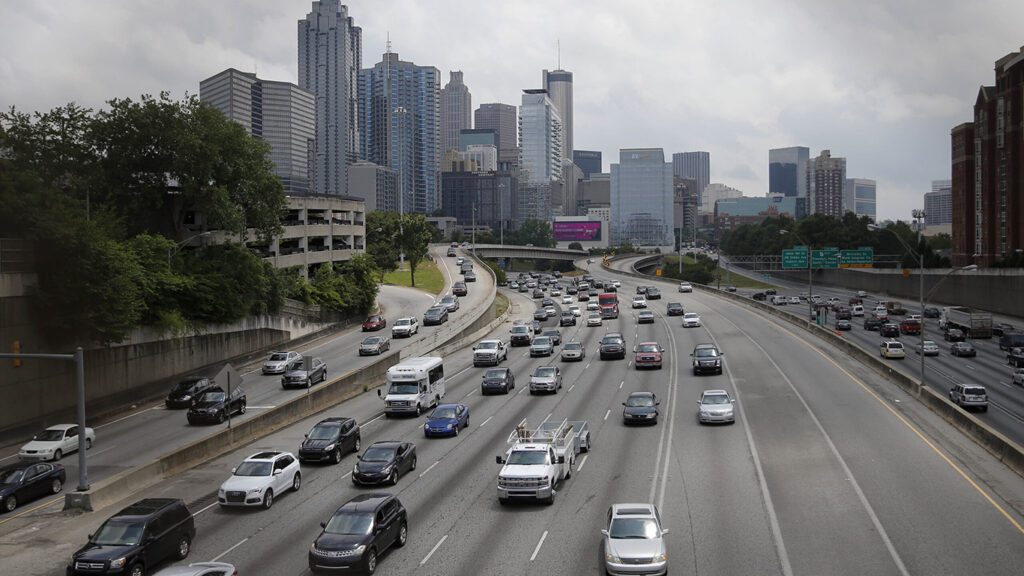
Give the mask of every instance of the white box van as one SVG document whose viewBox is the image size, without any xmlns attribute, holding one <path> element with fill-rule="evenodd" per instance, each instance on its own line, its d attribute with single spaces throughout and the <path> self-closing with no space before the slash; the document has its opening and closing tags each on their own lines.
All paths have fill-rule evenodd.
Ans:
<svg viewBox="0 0 1024 576">
<path fill-rule="evenodd" d="M 445 392 L 443 361 L 440 357 L 418 357 L 408 359 L 388 369 L 386 376 L 385 390 L 378 389 L 378 396 L 383 398 L 385 405 L 385 417 L 395 413 L 411 413 L 420 415 L 423 410 L 438 405 Z"/>
</svg>

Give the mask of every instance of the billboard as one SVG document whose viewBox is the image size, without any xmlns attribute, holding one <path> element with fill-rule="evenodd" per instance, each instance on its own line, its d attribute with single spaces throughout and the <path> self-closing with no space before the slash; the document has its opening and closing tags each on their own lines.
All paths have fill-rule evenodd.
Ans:
<svg viewBox="0 0 1024 576">
<path fill-rule="evenodd" d="M 602 227 L 602 221 L 555 221 L 553 224 L 553 236 L 556 241 L 587 241 L 596 242 L 601 241 Z"/>
</svg>

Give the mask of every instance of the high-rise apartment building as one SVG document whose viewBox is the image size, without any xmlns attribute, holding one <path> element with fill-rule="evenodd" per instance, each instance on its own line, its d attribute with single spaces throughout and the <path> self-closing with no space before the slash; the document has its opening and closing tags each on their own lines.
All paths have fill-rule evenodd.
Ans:
<svg viewBox="0 0 1024 576">
<path fill-rule="evenodd" d="M 519 165 L 519 205 L 518 210 L 519 222 L 528 219 L 552 220 L 552 186 L 560 184 L 562 176 L 562 123 L 556 109 L 544 89 L 524 90 L 519 116 L 519 140 L 520 144 Z"/>
<path fill-rule="evenodd" d="M 704 197 L 704 192 L 710 181 L 710 153 L 701 151 L 693 152 L 674 153 L 672 157 L 673 175 L 680 178 L 696 180 L 698 185 L 699 205 L 702 212 L 712 213 L 714 209 L 713 203 L 707 206 Z"/>
<path fill-rule="evenodd" d="M 932 180 L 932 191 L 924 194 L 925 226 L 951 225 L 953 221 L 952 200 L 952 180 Z"/>
<path fill-rule="evenodd" d="M 954 265 L 970 264 L 989 265 L 1013 255 L 1024 247 L 1024 135 L 1024 47 L 1018 52 L 1009 53 L 995 62 L 995 86 L 981 86 L 974 107 L 973 150 L 961 151 L 961 158 L 973 154 L 974 173 L 973 186 L 964 190 L 956 172 L 953 173 L 953 211 Z M 968 244 L 970 251 L 957 255 L 957 236 L 969 232 L 960 224 L 958 232 L 958 206 L 962 202 L 973 217 L 973 245 Z M 960 126 L 954 129 L 954 169 L 957 163 L 957 137 Z M 963 262 L 967 254 L 976 255 L 975 259 Z"/>
<path fill-rule="evenodd" d="M 769 150 L 769 194 L 782 194 L 788 197 L 806 197 L 806 170 L 809 157 L 809 148 L 797 146 Z"/>
<path fill-rule="evenodd" d="M 858 218 L 862 216 L 868 216 L 872 221 L 876 221 L 876 181 L 871 179 L 851 178 L 847 178 L 845 184 L 842 213 L 850 212 L 854 212 Z"/>
<path fill-rule="evenodd" d="M 439 70 L 432 66 L 421 66 L 400 59 L 398 54 L 388 51 L 374 67 L 359 71 L 359 120 L 361 125 L 360 144 L 363 158 L 377 164 L 392 167 L 399 175 L 399 211 L 430 214 L 441 207 L 441 192 L 440 169 L 444 151 L 441 141 Z"/>
<path fill-rule="evenodd" d="M 292 83 L 263 80 L 252 74 L 230 68 L 200 82 L 200 100 L 222 111 L 227 118 L 241 124 L 249 135 L 267 142 L 271 146 L 270 158 L 274 166 L 274 173 L 281 180 L 285 193 L 290 196 L 305 196 L 313 192 L 309 172 L 315 135 L 315 103 L 313 94 Z"/>
<path fill-rule="evenodd" d="M 829 150 L 823 150 L 819 156 L 809 160 L 807 165 L 806 184 L 808 195 L 808 214 L 824 214 L 840 220 L 843 215 L 843 201 L 846 179 L 846 158 L 832 158 Z"/>
<path fill-rule="evenodd" d="M 449 81 L 440 92 L 441 112 L 442 145 L 445 151 L 459 149 L 459 135 L 461 130 L 472 128 L 472 116 L 471 95 L 468 88 L 463 82 L 463 73 L 459 71 L 451 71 Z"/>
<path fill-rule="evenodd" d="M 562 121 L 562 150 L 561 155 L 563 159 L 568 160 L 573 159 L 573 76 L 572 72 L 559 69 L 553 71 L 543 70 L 542 79 L 542 86 L 548 92 L 549 98 L 553 103 Z"/>
<path fill-rule="evenodd" d="M 967 122 L 953 128 L 951 132 L 951 186 L 952 220 L 951 230 L 952 244 L 951 263 L 955 268 L 975 263 L 976 245 L 982 238 L 976 226 L 976 217 L 982 217 L 979 213 L 980 201 L 975 194 L 975 123 Z"/>
<path fill-rule="evenodd" d="M 674 246 L 673 222 L 673 164 L 665 162 L 664 151 L 660 148 L 621 149 L 619 163 L 611 165 L 611 186 L 610 191 L 613 245 Z"/>
<path fill-rule="evenodd" d="M 511 150 L 517 148 L 517 111 L 514 105 L 495 103 L 482 104 L 474 113 L 475 128 L 480 130 L 487 129 L 494 130 L 498 136 L 497 147 L 501 150 Z"/>
<path fill-rule="evenodd" d="M 315 143 L 311 175 L 316 193 L 347 195 L 347 167 L 359 157 L 359 136 L 360 128 L 355 104 L 358 97 L 358 77 L 361 64 L 361 30 L 348 15 L 348 8 L 336 0 L 316 0 L 304 20 L 298 20 L 298 85 L 315 94 Z"/>
<path fill-rule="evenodd" d="M 573 150 L 572 161 L 582 170 L 584 180 L 590 178 L 591 174 L 597 174 L 602 172 L 602 151 Z"/>
</svg>

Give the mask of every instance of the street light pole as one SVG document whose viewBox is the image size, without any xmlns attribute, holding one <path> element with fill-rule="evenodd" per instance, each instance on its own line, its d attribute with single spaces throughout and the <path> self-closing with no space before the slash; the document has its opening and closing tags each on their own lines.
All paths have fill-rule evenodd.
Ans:
<svg viewBox="0 0 1024 576">
<path fill-rule="evenodd" d="M 168 260 L 168 268 L 170 268 L 173 255 L 177 254 L 187 243 L 194 239 L 207 236 L 211 234 L 210 230 L 191 236 L 177 243 L 174 248 L 168 249 L 167 262 Z"/>
</svg>

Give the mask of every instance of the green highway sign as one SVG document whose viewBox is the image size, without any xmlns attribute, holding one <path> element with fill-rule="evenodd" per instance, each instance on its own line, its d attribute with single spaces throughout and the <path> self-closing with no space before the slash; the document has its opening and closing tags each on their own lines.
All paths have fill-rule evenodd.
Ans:
<svg viewBox="0 0 1024 576">
<path fill-rule="evenodd" d="M 796 269 L 807 268 L 808 264 L 807 257 L 807 251 L 805 247 L 800 247 L 790 250 L 782 250 L 782 261 L 783 269 Z"/>
<path fill-rule="evenodd" d="M 771 279 L 771 274 L 766 273 L 764 274 L 763 275 L 763 279 Z"/>
<path fill-rule="evenodd" d="M 840 257 L 841 267 L 846 268 L 865 268 L 873 266 L 873 249 L 869 247 L 853 250 L 843 250 Z"/>
<path fill-rule="evenodd" d="M 838 249 L 834 248 L 828 248 L 821 250 L 811 250 L 811 261 L 812 267 L 822 269 L 839 269 L 839 258 L 840 254 Z"/>
</svg>

